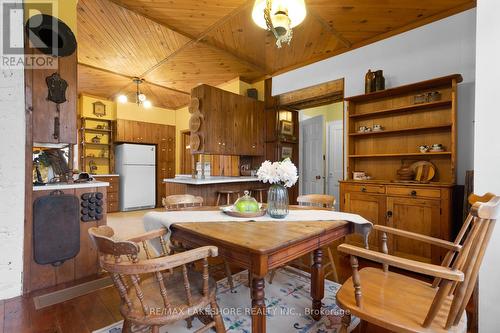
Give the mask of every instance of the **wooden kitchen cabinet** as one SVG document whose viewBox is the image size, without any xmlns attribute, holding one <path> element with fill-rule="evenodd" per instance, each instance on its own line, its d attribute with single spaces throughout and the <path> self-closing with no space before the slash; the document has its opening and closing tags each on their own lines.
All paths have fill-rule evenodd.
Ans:
<svg viewBox="0 0 500 333">
<path fill-rule="evenodd" d="M 26 87 L 26 95 L 27 109 L 31 111 L 31 129 L 33 142 L 38 143 L 49 143 L 56 144 L 60 143 L 73 144 L 77 144 L 77 54 L 76 51 L 73 55 L 65 57 L 56 58 L 58 63 L 57 69 L 28 69 L 25 71 Z M 66 98 L 66 102 L 59 104 L 59 133 L 57 137 L 55 135 L 55 121 L 57 107 L 55 103 L 47 99 L 48 90 L 46 78 L 57 72 L 68 84 L 65 94 Z M 34 53 L 40 53 L 35 50 Z"/>
<path fill-rule="evenodd" d="M 199 98 L 199 113 L 194 113 L 191 117 L 199 117 L 201 113 L 201 124 L 199 129 L 190 128 L 191 132 L 191 136 L 199 136 L 201 144 L 197 150 L 193 150 L 193 153 L 199 154 L 253 156 L 260 156 L 264 155 L 264 134 L 262 129 L 264 126 L 264 103 L 247 97 L 232 93 L 213 87 L 206 85 L 200 85 L 192 90 L 192 98 Z"/>
<path fill-rule="evenodd" d="M 377 182 L 344 181 L 340 182 L 340 207 L 342 211 L 358 214 L 375 224 L 384 225 L 395 228 L 447 240 L 451 238 L 452 185 L 410 184 L 406 185 L 393 182 Z M 405 238 L 388 235 L 388 248 L 390 254 L 423 262 L 439 264 L 442 260 L 445 253 L 439 248 Z M 369 247 L 379 250 L 380 240 L 380 234 L 374 233 L 369 237 Z M 348 242 L 358 246 L 363 246 L 362 240 L 358 235 L 348 236 Z"/>
<path fill-rule="evenodd" d="M 348 192 L 343 195 L 344 200 L 341 204 L 341 211 L 358 214 L 374 224 L 375 225 L 386 225 L 386 200 L 384 196 L 354 192 Z M 370 249 L 379 249 L 380 241 L 379 235 L 374 231 L 372 231 L 369 236 L 369 245 Z M 349 243 L 362 247 L 366 246 L 363 239 L 360 235 L 354 234 L 346 237 Z"/>
<path fill-rule="evenodd" d="M 390 227 L 439 238 L 441 238 L 440 229 L 440 200 L 411 198 L 403 197 L 387 197 L 387 225 Z M 440 252 L 438 248 L 433 247 L 426 243 L 416 241 L 406 238 L 389 236 L 388 242 L 393 254 L 398 256 L 425 262 L 429 262 L 429 259 L 436 258 L 436 261 L 440 261 Z"/>
</svg>

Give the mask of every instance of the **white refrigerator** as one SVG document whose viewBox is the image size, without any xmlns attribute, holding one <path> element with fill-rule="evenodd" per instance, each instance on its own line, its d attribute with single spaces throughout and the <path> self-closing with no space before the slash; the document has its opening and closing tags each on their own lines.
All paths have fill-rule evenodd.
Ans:
<svg viewBox="0 0 500 333">
<path fill-rule="evenodd" d="M 116 171 L 120 176 L 120 211 L 126 211 L 153 208 L 155 207 L 156 179 L 156 147 L 153 145 L 123 144 L 115 146 L 115 166 Z"/>
</svg>

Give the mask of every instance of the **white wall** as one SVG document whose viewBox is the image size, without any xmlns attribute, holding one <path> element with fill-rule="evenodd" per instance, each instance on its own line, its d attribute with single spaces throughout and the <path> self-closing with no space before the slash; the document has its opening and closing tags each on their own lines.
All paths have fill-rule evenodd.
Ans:
<svg viewBox="0 0 500 333">
<path fill-rule="evenodd" d="M 24 204 L 25 136 L 24 71 L 20 69 L 6 70 L 1 70 L 0 79 L 0 192 L 0 300 L 20 295 L 22 290 L 23 248 L 24 224 Z M 21 29 L 17 29 L 22 39 L 22 14 L 19 21 L 14 23 L 21 26 Z"/>
<path fill-rule="evenodd" d="M 500 35 L 500 21 L 497 16 L 500 11 L 500 2 L 496 0 L 479 0 L 477 11 L 477 50 L 476 89 L 475 142 L 475 193 L 493 192 L 500 195 L 500 150 L 498 128 L 500 121 L 500 114 L 498 106 L 498 78 L 500 74 L 500 67 L 498 62 L 500 58 L 500 44 L 494 36 Z M 500 312 L 499 302 L 500 298 L 500 226 L 497 225 L 488 249 L 480 272 L 479 319 L 479 333 L 490 333 L 499 332 L 498 323 Z"/>
<path fill-rule="evenodd" d="M 368 69 L 383 69 L 387 87 L 392 87 L 456 73 L 462 74 L 464 81 L 459 85 L 458 94 L 458 155 L 457 178 L 458 183 L 463 184 L 465 171 L 473 168 L 473 133 L 475 70 L 475 9 L 467 11 L 407 32 L 390 38 L 280 75 L 273 78 L 273 95 L 279 94 L 341 78 L 345 78 L 345 96 L 351 96 L 364 93 L 364 76 Z"/>
</svg>

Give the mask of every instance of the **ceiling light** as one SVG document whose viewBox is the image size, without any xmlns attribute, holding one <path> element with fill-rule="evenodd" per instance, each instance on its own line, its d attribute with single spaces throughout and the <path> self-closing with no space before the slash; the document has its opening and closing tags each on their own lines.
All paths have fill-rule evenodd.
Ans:
<svg viewBox="0 0 500 333">
<path fill-rule="evenodd" d="M 291 29 L 302 23 L 306 16 L 306 9 L 304 0 L 256 0 L 252 12 L 252 18 L 259 27 L 272 31 L 277 40 L 276 44 L 278 48 L 281 48 L 282 43 L 290 44 L 293 33 Z"/>
<path fill-rule="evenodd" d="M 147 100 L 147 96 L 143 93 L 141 92 L 140 85 L 144 83 L 144 79 L 142 79 L 138 77 L 133 77 L 133 82 L 136 86 L 135 98 L 135 102 L 138 106 L 142 105 L 146 108 L 150 108 L 152 106 L 151 102 Z M 124 94 L 120 94 L 117 99 L 119 103 L 125 103 L 129 100 L 128 99 L 127 95 Z"/>
<path fill-rule="evenodd" d="M 144 100 L 143 103 L 143 107 L 147 109 L 151 108 L 152 106 L 152 105 L 151 101 L 147 100 Z"/>
<path fill-rule="evenodd" d="M 126 102 L 127 104 L 128 98 L 127 96 L 122 94 L 123 95 L 119 95 L 117 99 L 119 103 L 125 104 Z"/>
</svg>

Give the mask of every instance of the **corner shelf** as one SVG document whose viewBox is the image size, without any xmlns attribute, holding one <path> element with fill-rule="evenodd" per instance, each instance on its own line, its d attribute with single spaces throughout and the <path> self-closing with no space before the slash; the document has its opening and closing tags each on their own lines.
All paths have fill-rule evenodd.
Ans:
<svg viewBox="0 0 500 333">
<path fill-rule="evenodd" d="M 82 142 L 83 145 L 94 146 L 99 146 L 104 147 L 104 146 L 108 147 L 112 145 L 111 143 L 98 143 L 86 142 Z"/>
<path fill-rule="evenodd" d="M 85 132 L 101 134 L 111 134 L 112 131 L 110 129 L 106 129 L 88 128 L 81 128 L 82 131 Z"/>
<path fill-rule="evenodd" d="M 114 168 L 113 135 L 113 129 L 114 125 L 113 120 L 94 117 L 81 117 L 79 126 L 80 130 L 80 168 L 85 172 L 91 172 L 88 162 L 93 161 L 99 163 L 99 169 L 97 173 L 102 172 L 102 170 L 107 173 L 114 173 Z M 107 157 L 94 156 L 96 157 L 88 156 L 89 152 L 86 150 L 95 150 L 98 149 L 107 150 Z M 101 136 L 107 136 L 107 143 L 99 143 L 89 142 L 94 135 Z M 99 125 L 107 128 L 95 128 Z"/>
<path fill-rule="evenodd" d="M 377 154 L 367 154 L 353 155 L 349 155 L 349 158 L 367 158 L 388 157 L 398 157 L 419 156 L 451 156 L 453 152 L 444 151 L 446 152 L 438 152 L 418 153 L 420 152 L 412 153 L 399 153 Z"/>
<path fill-rule="evenodd" d="M 349 136 L 369 136 L 387 134 L 394 134 L 408 132 L 415 132 L 429 130 L 451 130 L 452 126 L 452 124 L 446 124 L 442 125 L 427 126 L 417 127 L 405 128 L 393 130 L 385 130 L 379 131 L 363 132 L 349 133 Z"/>
<path fill-rule="evenodd" d="M 371 118 L 379 116 L 383 116 L 392 114 L 396 113 L 418 111 L 424 111 L 427 109 L 444 107 L 448 107 L 452 106 L 452 100 L 444 100 L 442 101 L 432 102 L 428 103 L 416 104 L 395 108 L 390 108 L 368 113 L 352 114 L 349 115 L 349 118 Z"/>
</svg>

